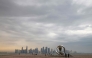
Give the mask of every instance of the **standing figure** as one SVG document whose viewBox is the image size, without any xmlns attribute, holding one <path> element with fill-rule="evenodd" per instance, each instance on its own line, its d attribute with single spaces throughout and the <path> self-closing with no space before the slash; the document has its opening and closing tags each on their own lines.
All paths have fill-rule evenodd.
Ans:
<svg viewBox="0 0 92 58">
<path fill-rule="evenodd" d="M 19 54 L 20 56 L 20 53 Z"/>
<path fill-rule="evenodd" d="M 68 52 L 68 58 L 69 58 L 70 54 Z"/>
<path fill-rule="evenodd" d="M 67 54 L 65 52 L 65 57 L 67 57 Z"/>
</svg>

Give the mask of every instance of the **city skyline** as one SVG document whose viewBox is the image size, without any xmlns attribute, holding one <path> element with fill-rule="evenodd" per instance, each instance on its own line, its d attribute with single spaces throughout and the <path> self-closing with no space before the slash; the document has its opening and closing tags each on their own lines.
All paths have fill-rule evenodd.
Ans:
<svg viewBox="0 0 92 58">
<path fill-rule="evenodd" d="M 29 50 L 27 45 L 25 50 L 23 47 L 20 49 L 15 49 L 15 53 L 23 53 L 27 54 L 28 53 L 32 54 L 36 53 L 36 54 L 40 53 L 44 54 L 48 54 L 52 52 L 51 50 L 53 50 L 53 51 L 55 50 L 48 47 L 41 47 L 40 49 L 36 48 L 32 49 L 34 48 L 29 48 Z"/>
<path fill-rule="evenodd" d="M 26 46 L 25 50 L 23 47 L 20 49 L 15 49 L 15 53 L 20 54 L 33 54 L 31 55 L 36 54 L 34 55 L 41 54 L 46 54 L 44 55 L 49 54 L 47 55 L 53 54 L 57 54 L 58 51 L 59 53 L 58 49 L 55 49 L 47 47 L 41 47 L 40 49 L 36 48 L 32 49 L 33 48 L 28 48 L 28 46 Z M 66 54 L 71 53 L 77 53 L 77 51 L 67 50 L 65 50 L 65 52 Z M 64 52 L 64 50 L 62 49 L 63 54 Z"/>
<path fill-rule="evenodd" d="M 31 47 L 33 48 L 37 47 L 40 48 L 44 46 L 47 46 L 54 49 L 59 45 L 63 45 L 67 50 L 71 50 L 79 52 L 90 53 L 92 53 L 92 0 L 79 0 L 81 1 L 75 0 L 0 0 L 0 51 L 8 51 L 12 52 L 16 48 L 20 49 L 20 47 L 23 47 L 28 46 L 30 49 Z"/>
</svg>

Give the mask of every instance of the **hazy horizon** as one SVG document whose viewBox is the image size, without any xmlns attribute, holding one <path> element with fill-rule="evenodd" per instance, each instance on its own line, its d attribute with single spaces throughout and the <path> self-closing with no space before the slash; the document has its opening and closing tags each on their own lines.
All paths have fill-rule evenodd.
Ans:
<svg viewBox="0 0 92 58">
<path fill-rule="evenodd" d="M 55 48 L 59 45 L 63 45 L 67 50 L 71 50 L 79 52 L 92 53 L 92 0 L 0 0 L 0 51 L 14 51 L 16 49 L 21 49 L 21 47 L 24 47 L 24 49 L 27 45 L 30 48 L 36 48 L 36 47 L 40 48 L 44 46 L 44 47 L 49 46 L 47 47 Z"/>
</svg>

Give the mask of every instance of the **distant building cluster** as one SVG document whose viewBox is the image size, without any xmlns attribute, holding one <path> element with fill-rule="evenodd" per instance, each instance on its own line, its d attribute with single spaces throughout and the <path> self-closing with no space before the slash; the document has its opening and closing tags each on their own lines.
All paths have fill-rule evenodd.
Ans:
<svg viewBox="0 0 92 58">
<path fill-rule="evenodd" d="M 40 54 L 51 54 L 55 53 L 55 50 L 52 49 L 47 47 L 42 47 L 40 52 L 42 53 Z"/>
<path fill-rule="evenodd" d="M 26 45 L 26 49 L 23 49 L 23 46 L 21 50 L 15 49 L 15 53 L 28 53 L 28 47 Z"/>
<path fill-rule="evenodd" d="M 52 49 L 47 47 L 42 47 L 39 51 L 38 48 L 33 49 L 29 49 L 29 51 L 27 46 L 26 45 L 26 49 L 22 49 L 24 48 L 22 46 L 21 50 L 17 49 L 15 49 L 15 53 L 21 53 L 28 54 L 26 53 L 33 54 L 51 54 L 55 53 L 55 50 Z"/>
<path fill-rule="evenodd" d="M 47 47 L 42 47 L 39 51 L 38 48 L 32 49 L 28 49 L 27 45 L 25 50 L 23 47 L 19 50 L 20 49 L 15 49 L 15 53 L 28 54 L 28 53 L 31 54 L 57 54 L 55 50 Z M 75 51 L 71 51 L 73 50 L 68 51 L 70 50 L 65 50 L 67 54 L 68 53 L 78 53 Z"/>
</svg>

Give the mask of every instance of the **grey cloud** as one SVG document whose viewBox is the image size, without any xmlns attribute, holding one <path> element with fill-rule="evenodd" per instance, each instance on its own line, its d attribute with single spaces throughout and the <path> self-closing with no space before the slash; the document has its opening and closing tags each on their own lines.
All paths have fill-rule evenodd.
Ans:
<svg viewBox="0 0 92 58">
<path fill-rule="evenodd" d="M 91 15 L 90 17 L 85 19 L 86 15 L 87 17 L 86 13 L 90 13 L 85 11 L 87 10 L 84 11 L 87 12 L 83 15 L 78 15 L 77 12 L 81 7 L 82 9 L 82 6 L 74 4 L 72 4 L 72 0 L 69 1 L 65 0 L 61 1 L 57 0 L 58 1 L 53 0 L 55 1 L 51 3 L 52 0 L 44 2 L 42 0 L 36 1 L 34 2 L 39 3 L 41 3 L 43 5 L 39 7 L 35 6 L 37 5 L 29 6 L 24 6 L 20 5 L 22 6 L 15 4 L 17 3 L 13 3 L 17 1 L 11 0 L 13 1 L 9 0 L 8 2 L 1 0 L 1 7 L 5 7 L 4 8 L 0 8 L 1 9 L 2 9 L 0 12 L 1 12 L 1 16 L 13 16 L 17 17 L 15 16 L 19 17 L 24 16 L 28 17 L 33 16 L 39 16 L 48 15 L 45 17 L 39 18 L 33 21 L 48 23 L 53 23 L 57 24 L 55 23 L 59 24 L 58 23 L 62 25 L 66 25 L 64 26 L 68 25 L 72 25 L 70 24 L 77 25 L 82 23 L 80 22 L 86 23 L 84 22 L 88 20 L 87 19 L 91 20 Z M 43 4 L 47 2 L 52 4 L 53 5 L 48 5 L 50 6 L 46 5 Z M 56 1 L 56 3 L 54 6 L 53 4 L 55 3 Z M 79 21 L 80 19 L 81 21 L 82 22 Z M 89 23 L 89 22 L 90 21 L 86 22 Z M 90 7 L 89 9 L 91 9 Z M 59 2 L 61 3 L 58 3 Z M 5 8 L 7 9 L 4 9 Z"/>
<path fill-rule="evenodd" d="M 14 0 L 7 0 L 9 1 L 4 0 L 0 0 L 1 7 L 0 5 L 1 9 L 0 7 L 0 16 L 7 16 L 5 17 L 10 16 L 8 17 L 13 16 L 13 17 L 20 16 L 33 16 L 46 14 L 47 12 L 45 7 L 41 7 L 40 9 L 40 7 L 32 6 L 20 6 L 14 3 Z M 43 10 L 42 11 L 42 9 L 43 9 Z"/>
<path fill-rule="evenodd" d="M 79 50 L 80 52 L 82 47 L 83 48 L 85 49 L 81 51 L 89 52 L 92 52 L 90 51 L 92 47 L 90 47 L 92 43 L 91 42 L 91 35 L 87 34 L 85 38 L 85 35 L 67 35 L 65 32 L 65 31 L 70 30 L 75 30 L 75 31 L 79 30 L 83 30 L 87 28 L 90 27 L 89 26 L 81 27 L 78 26 L 88 24 L 92 25 L 91 14 L 91 7 L 89 7 L 83 8 L 83 6 L 82 5 L 72 4 L 72 0 L 38 0 L 40 1 L 36 0 L 34 1 L 34 5 L 28 5 L 22 6 L 24 5 L 18 5 L 16 1 L 14 0 L 0 0 L 0 30 L 2 33 L 2 34 L 0 33 L 0 41 L 5 41 L 7 45 L 8 44 L 16 44 L 17 41 L 24 40 L 28 43 L 32 42 L 44 45 L 46 45 L 50 46 L 54 48 L 53 46 L 55 43 L 55 46 L 62 44 L 66 46 L 66 48 L 76 50 L 78 51 Z M 77 11 L 82 8 L 83 9 L 81 12 L 81 13 L 85 13 L 83 14 L 79 14 Z M 36 3 L 38 4 L 42 4 L 39 6 L 37 6 Z M 50 24 L 52 24 L 51 26 L 47 26 Z M 44 44 L 45 41 L 48 44 Z M 53 33 L 51 34 L 49 36 L 49 33 Z M 74 46 L 72 49 L 71 46 Z M 90 28 L 92 28 L 92 26 L 91 25 Z M 89 49 L 90 50 L 85 50 L 87 49 Z M 23 1 L 21 0 L 20 0 L 21 2 Z M 31 1 L 30 3 L 32 3 Z M 6 36 L 5 34 L 6 32 Z"/>
</svg>

